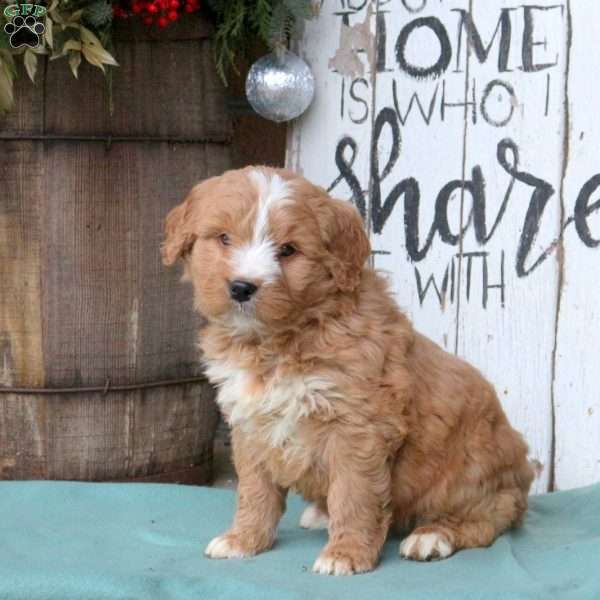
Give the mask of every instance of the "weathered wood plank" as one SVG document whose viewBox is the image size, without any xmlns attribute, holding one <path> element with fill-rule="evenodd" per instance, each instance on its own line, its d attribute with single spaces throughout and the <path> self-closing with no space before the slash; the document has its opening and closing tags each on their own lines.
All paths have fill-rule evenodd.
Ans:
<svg viewBox="0 0 600 600">
<path fill-rule="evenodd" d="M 600 182 L 598 154 L 600 135 L 597 97 L 594 90 L 600 66 L 600 57 L 597 51 L 597 31 L 589 24 L 597 23 L 600 16 L 600 4 L 591 0 L 571 2 L 572 42 L 567 84 L 568 134 L 566 149 L 568 158 L 564 188 L 564 231 L 561 291 L 557 327 L 557 344 L 554 388 L 556 431 L 555 488 L 567 489 L 600 481 L 600 388 L 599 384 L 600 326 L 600 288 L 597 283 L 600 272 Z"/>
<path fill-rule="evenodd" d="M 23 69 L 19 78 L 15 81 L 14 88 L 15 105 L 11 110 L 0 116 L 0 134 L 5 135 L 31 133 L 39 133 L 43 127 L 43 66 L 44 56 L 38 58 L 39 63 L 38 72 L 35 83 L 31 82 Z"/>
<path fill-rule="evenodd" d="M 152 144 L 117 143 L 108 151 L 100 144 L 61 143 L 48 143 L 44 211 L 44 347 L 46 382 L 51 386 L 102 385 L 108 377 L 114 385 L 198 374 L 200 369 L 194 349 L 199 322 L 192 308 L 191 288 L 178 284 L 178 270 L 162 267 L 159 251 L 164 217 L 172 206 L 178 203 L 198 180 L 228 168 L 229 151 L 221 146 Z M 161 176 L 149 177 L 150 172 Z"/>
<path fill-rule="evenodd" d="M 560 231 L 560 186 L 563 152 L 563 88 L 566 59 L 567 17 L 564 5 L 551 1 L 537 2 L 535 8 L 514 7 L 513 3 L 503 0 L 491 4 L 477 0 L 463 22 L 463 52 L 468 41 L 481 39 L 484 46 L 491 43 L 487 56 L 472 41 L 469 80 L 476 106 L 467 131 L 467 178 L 475 191 L 466 195 L 463 220 L 472 222 L 464 238 L 461 266 L 461 309 L 459 317 L 458 352 L 470 360 L 492 379 L 513 425 L 522 432 L 530 445 L 531 455 L 543 465 L 543 471 L 534 484 L 534 492 L 545 492 L 548 488 L 551 471 L 552 420 L 551 415 L 552 357 L 554 345 L 554 323 L 558 268 L 554 252 L 542 258 L 544 250 L 552 246 Z M 525 221 L 536 192 L 544 195 L 547 202 L 537 221 Z M 546 46 L 528 47 L 539 39 L 546 39 Z M 540 131 L 548 132 L 540 149 Z M 531 23 L 531 36 L 524 32 L 527 22 Z"/>
<path fill-rule="evenodd" d="M 28 395 L 0 394 L 0 479 L 32 479 L 102 480 L 141 479 L 205 483 L 211 479 L 212 442 L 218 418 L 218 408 L 211 400 L 212 390 L 207 382 L 126 392 L 112 392 L 106 397 L 99 393 L 80 395 Z"/>
<path fill-rule="evenodd" d="M 3 188 L 0 200 L 0 385 L 42 385 L 45 375 L 42 348 L 42 326 L 40 269 L 43 260 L 41 247 L 42 229 L 40 221 L 41 205 L 38 200 L 43 196 L 44 175 L 43 166 L 43 152 L 39 144 L 7 142 L 3 144 L 3 151 L 0 155 L 0 180 Z"/>
<path fill-rule="evenodd" d="M 457 300 L 455 259 L 459 250 L 458 241 L 442 239 L 440 228 L 444 219 L 455 232 L 460 222 L 460 195 L 456 189 L 448 196 L 444 191 L 462 178 L 465 124 L 470 109 L 465 104 L 466 55 L 457 58 L 456 65 L 450 62 L 453 48 L 445 43 L 456 30 L 456 11 L 467 9 L 467 0 L 456 0 L 432 5 L 426 3 L 385 5 L 381 10 L 379 37 L 380 59 L 377 87 L 371 163 L 372 242 L 377 254 L 374 266 L 390 272 L 399 304 L 405 309 L 418 329 L 451 352 L 455 350 Z"/>
<path fill-rule="evenodd" d="M 62 478 L 80 480 L 129 479 L 145 478 L 186 471 L 202 462 L 207 466 L 217 420 L 218 411 L 215 404 L 209 400 L 213 393 L 206 383 L 148 389 L 123 393 L 119 392 L 103 398 L 101 394 L 91 394 L 85 398 L 74 396 L 47 398 L 47 447 L 48 479 Z M 195 482 L 205 482 L 209 477 Z M 211 476 L 208 468 L 205 475 Z"/>
<path fill-rule="evenodd" d="M 45 418 L 47 398 L 43 397 L 25 396 L 4 393 L 0 395 L 0 480 L 11 479 L 45 479 L 48 475 L 48 467 L 46 441 L 46 428 L 47 422 Z"/>
<path fill-rule="evenodd" d="M 223 87 L 215 71 L 211 43 L 206 40 L 167 41 L 159 43 L 152 41 L 122 41 L 114 43 L 120 66 L 113 69 L 112 101 L 115 111 L 110 115 L 109 85 L 105 77 L 98 69 L 82 62 L 80 79 L 74 79 L 67 65 L 60 61 L 49 61 L 46 82 L 46 132 L 54 134 L 132 136 L 153 136 L 178 137 L 196 139 L 204 136 L 227 137 L 231 132 L 223 95 Z"/>
</svg>

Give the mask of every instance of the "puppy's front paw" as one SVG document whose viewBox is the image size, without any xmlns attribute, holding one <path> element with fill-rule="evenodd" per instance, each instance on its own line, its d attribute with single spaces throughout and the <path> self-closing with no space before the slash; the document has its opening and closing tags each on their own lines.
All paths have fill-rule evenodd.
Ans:
<svg viewBox="0 0 600 600">
<path fill-rule="evenodd" d="M 225 534 L 216 537 L 209 543 L 205 550 L 205 556 L 212 558 L 243 558 L 251 555 L 252 553 L 245 549 L 237 536 L 230 534 Z"/>
<path fill-rule="evenodd" d="M 403 558 L 422 561 L 441 559 L 446 558 L 455 552 L 453 545 L 446 535 L 440 530 L 432 528 L 417 528 L 400 544 L 400 553 Z"/>
<path fill-rule="evenodd" d="M 375 567 L 375 562 L 367 556 L 361 556 L 361 552 L 351 552 L 347 550 L 338 550 L 333 547 L 324 549 L 314 564 L 313 569 L 314 573 L 333 575 L 350 575 L 370 571 Z"/>
</svg>

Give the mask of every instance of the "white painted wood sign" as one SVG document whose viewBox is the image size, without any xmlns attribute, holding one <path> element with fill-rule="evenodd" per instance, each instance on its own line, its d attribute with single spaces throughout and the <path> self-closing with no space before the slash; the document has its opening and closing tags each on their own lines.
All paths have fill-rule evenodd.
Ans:
<svg viewBox="0 0 600 600">
<path fill-rule="evenodd" d="M 532 3 L 497 0 L 325 0 L 319 18 L 309 24 L 297 49 L 316 73 L 317 92 L 314 104 L 291 128 L 287 165 L 360 208 L 370 231 L 375 267 L 390 272 L 398 301 L 419 329 L 447 349 L 469 359 L 493 381 L 512 423 L 525 434 L 533 456 L 544 466 L 533 491 L 568 488 L 600 481 L 600 51 L 597 30 L 600 19 L 600 3 L 596 0 L 536 0 Z"/>
</svg>

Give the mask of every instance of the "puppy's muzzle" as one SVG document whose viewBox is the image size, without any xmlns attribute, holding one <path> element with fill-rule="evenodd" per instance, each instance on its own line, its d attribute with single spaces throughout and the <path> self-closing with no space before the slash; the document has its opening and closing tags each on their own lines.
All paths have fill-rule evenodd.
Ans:
<svg viewBox="0 0 600 600">
<path fill-rule="evenodd" d="M 229 289 L 230 297 L 237 302 L 241 303 L 249 301 L 253 295 L 254 295 L 258 288 L 255 284 L 247 281 L 235 280 L 229 283 Z"/>
</svg>

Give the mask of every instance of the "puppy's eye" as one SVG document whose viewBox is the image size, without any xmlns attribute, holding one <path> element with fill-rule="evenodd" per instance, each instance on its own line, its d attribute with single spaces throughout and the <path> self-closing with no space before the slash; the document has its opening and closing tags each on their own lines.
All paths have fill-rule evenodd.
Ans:
<svg viewBox="0 0 600 600">
<path fill-rule="evenodd" d="M 287 257 L 292 255 L 296 253 L 296 249 L 293 245 L 289 244 L 283 244 L 279 249 L 279 256 L 282 257 Z"/>
<path fill-rule="evenodd" d="M 224 246 L 228 246 L 232 243 L 229 237 L 226 233 L 221 233 L 218 237 L 219 242 Z"/>
</svg>

